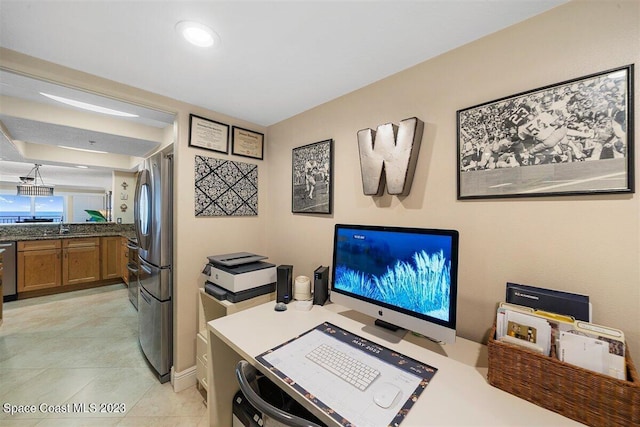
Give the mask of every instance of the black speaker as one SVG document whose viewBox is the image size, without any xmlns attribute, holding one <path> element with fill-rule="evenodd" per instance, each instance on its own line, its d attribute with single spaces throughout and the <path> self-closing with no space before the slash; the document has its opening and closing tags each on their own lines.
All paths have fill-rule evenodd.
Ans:
<svg viewBox="0 0 640 427">
<path fill-rule="evenodd" d="M 328 298 L 328 275 L 329 277 L 328 267 L 320 266 L 314 271 L 313 294 L 313 305 L 324 305 Z"/>
<path fill-rule="evenodd" d="M 277 267 L 276 302 L 280 302 L 289 303 L 293 298 L 293 265 L 281 265 Z"/>
</svg>

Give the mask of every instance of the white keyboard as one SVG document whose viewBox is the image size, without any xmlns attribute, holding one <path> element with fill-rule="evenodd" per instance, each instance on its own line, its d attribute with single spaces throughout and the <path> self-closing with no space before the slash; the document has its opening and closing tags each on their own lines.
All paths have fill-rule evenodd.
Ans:
<svg viewBox="0 0 640 427">
<path fill-rule="evenodd" d="M 380 374 L 379 371 L 369 366 L 326 344 L 322 344 L 306 355 L 307 358 L 363 392 Z"/>
</svg>

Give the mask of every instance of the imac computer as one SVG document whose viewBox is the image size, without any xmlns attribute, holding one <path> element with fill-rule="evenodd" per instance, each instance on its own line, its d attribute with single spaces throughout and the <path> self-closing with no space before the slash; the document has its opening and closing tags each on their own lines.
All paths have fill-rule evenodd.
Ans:
<svg viewBox="0 0 640 427">
<path fill-rule="evenodd" d="M 335 224 L 331 288 L 331 301 L 375 318 L 378 326 L 404 328 L 441 343 L 455 343 L 456 325 L 458 247 L 459 236 L 456 230 L 447 230 L 380 226 Z"/>
</svg>

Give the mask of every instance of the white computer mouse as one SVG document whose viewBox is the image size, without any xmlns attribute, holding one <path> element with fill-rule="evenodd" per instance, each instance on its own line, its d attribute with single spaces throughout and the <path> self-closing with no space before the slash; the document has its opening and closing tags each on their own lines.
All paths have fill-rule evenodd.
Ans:
<svg viewBox="0 0 640 427">
<path fill-rule="evenodd" d="M 373 396 L 374 402 L 379 406 L 385 409 L 390 407 L 401 398 L 402 393 L 400 389 L 396 386 L 390 383 L 384 383 L 379 385 Z"/>
</svg>

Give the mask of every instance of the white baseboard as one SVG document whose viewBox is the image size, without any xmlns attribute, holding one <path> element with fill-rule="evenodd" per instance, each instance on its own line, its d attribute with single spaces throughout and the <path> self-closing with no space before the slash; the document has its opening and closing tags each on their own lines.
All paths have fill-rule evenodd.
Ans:
<svg viewBox="0 0 640 427">
<path fill-rule="evenodd" d="M 176 372 L 172 366 L 171 380 L 173 387 L 175 393 L 179 392 L 188 388 L 192 386 L 196 385 L 197 381 L 196 372 L 196 367 L 195 365 L 185 370 L 180 372 Z"/>
</svg>

